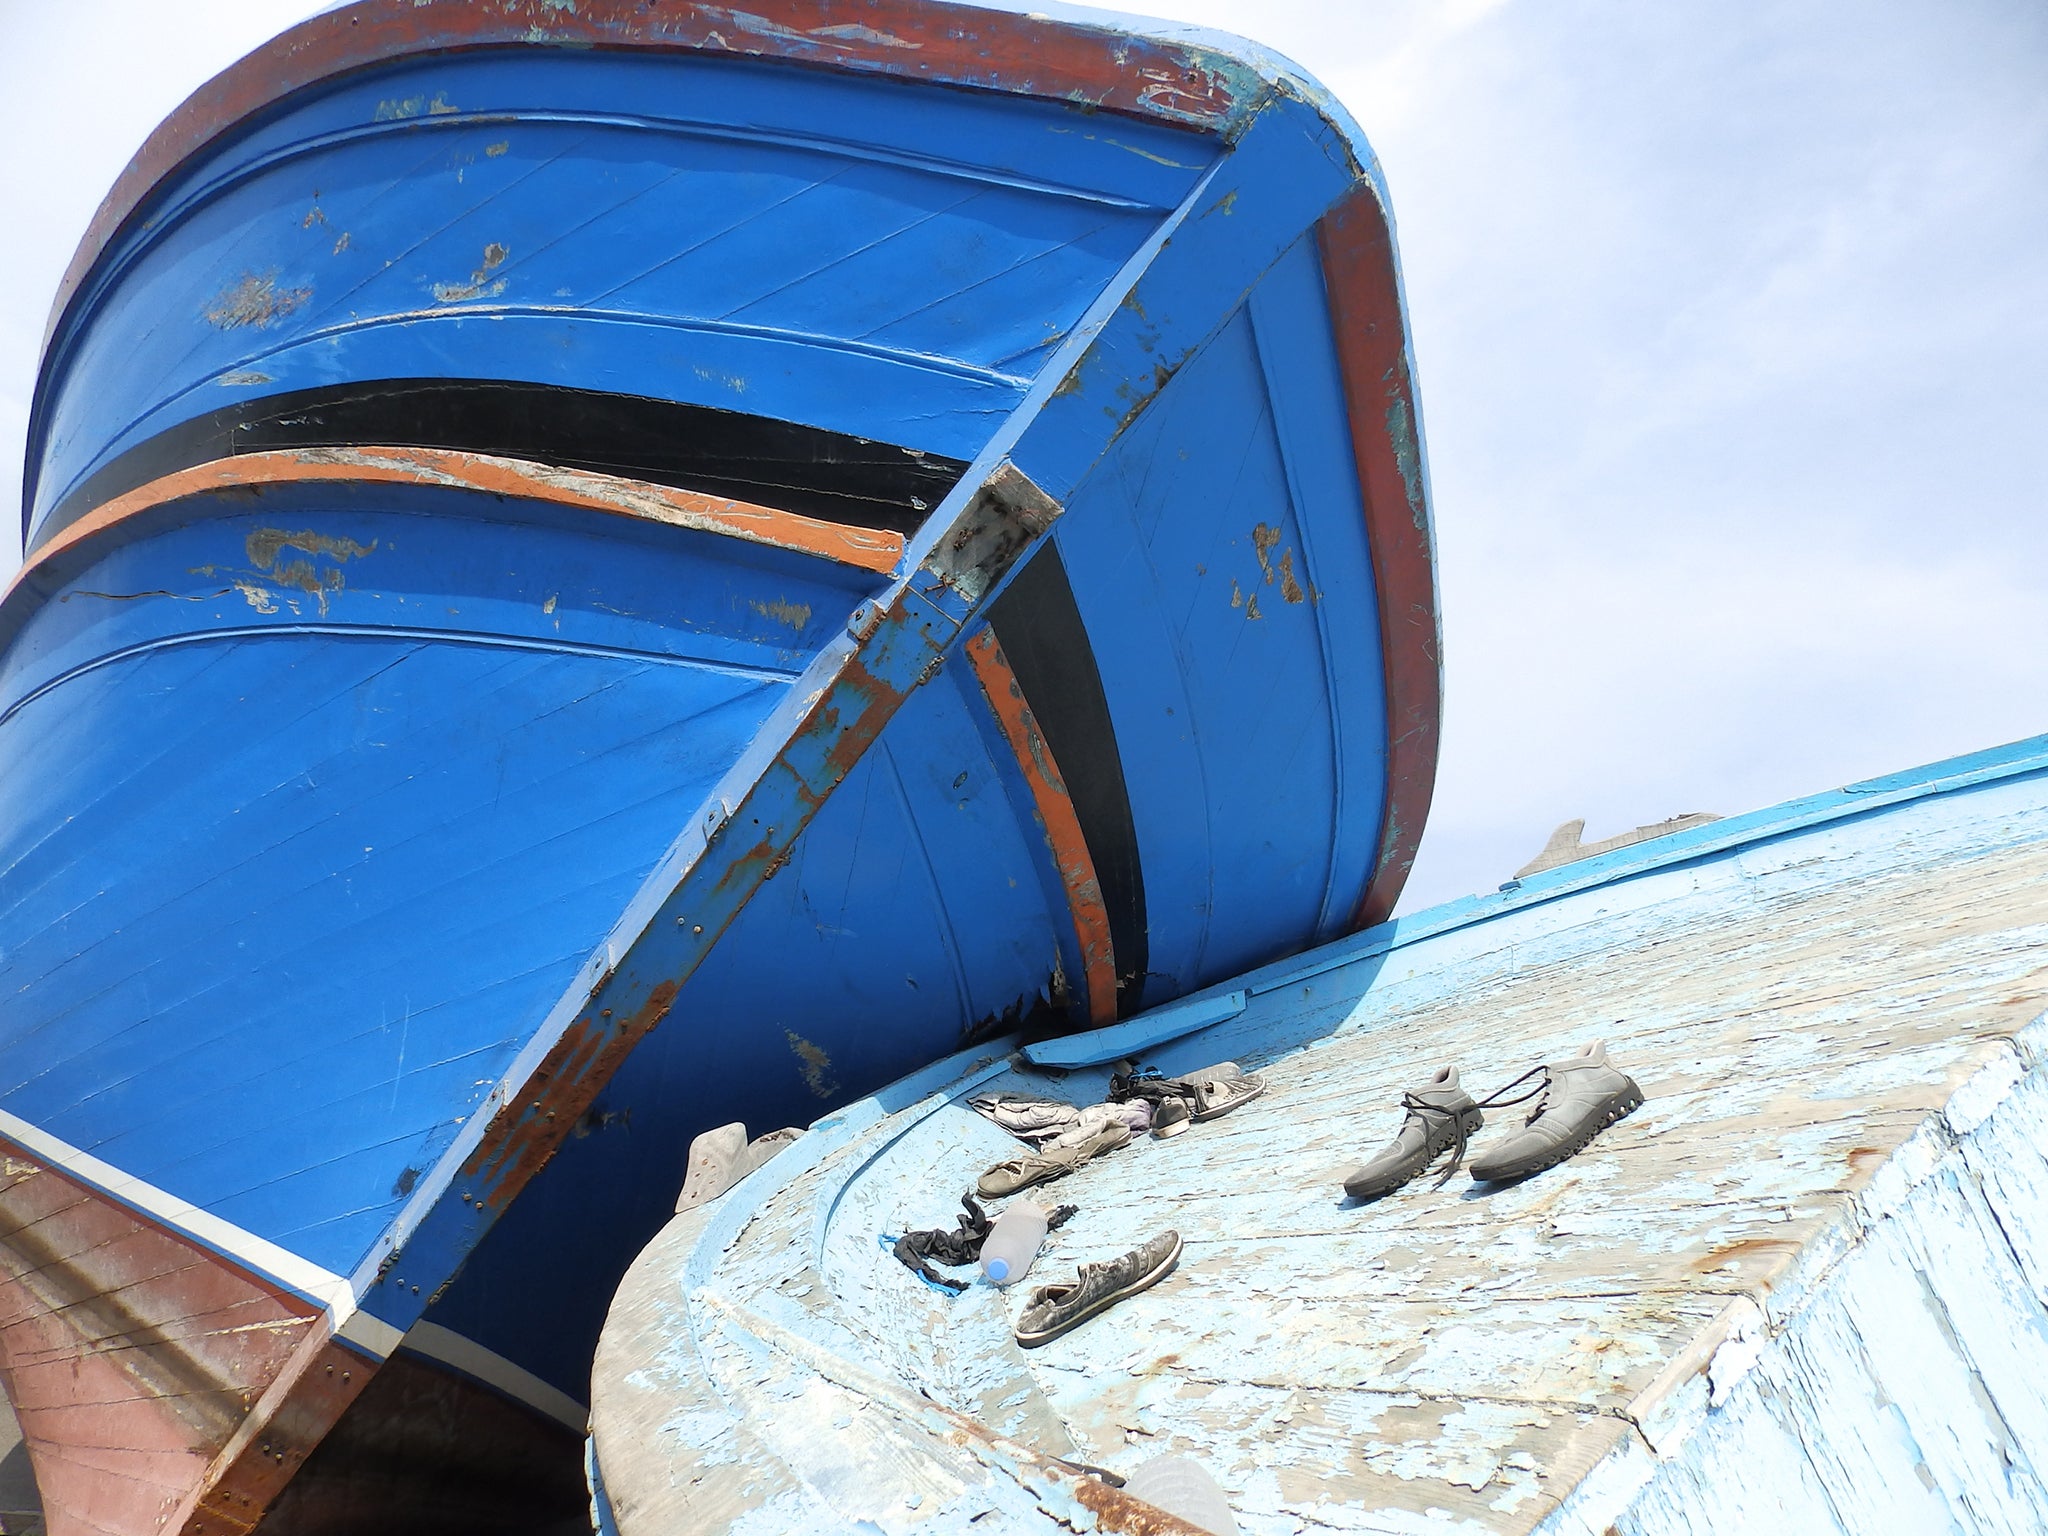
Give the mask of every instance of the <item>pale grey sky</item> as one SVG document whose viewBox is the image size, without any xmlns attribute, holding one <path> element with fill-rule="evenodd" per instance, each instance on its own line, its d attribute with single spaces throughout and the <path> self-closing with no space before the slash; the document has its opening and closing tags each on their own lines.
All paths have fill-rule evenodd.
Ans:
<svg viewBox="0 0 2048 1536">
<path fill-rule="evenodd" d="M 1446 633 L 1446 727 L 1437 801 L 1404 910 L 1494 885 L 1532 854 L 1559 820 L 1585 815 L 1590 838 L 1686 810 L 1735 811 L 2048 729 L 2048 36 L 2048 7 L 2035 0 L 1437 0 L 1153 0 L 1151 12 L 1254 36 L 1310 67 L 1356 114 L 1385 163 L 1399 222 L 1435 494 Z M 27 401 L 49 296 L 100 196 L 148 130 L 206 76 L 313 6 L 288 0 L 0 0 L 0 207 L 0 485 L 18 486 Z M 16 560 L 12 533 L 0 533 L 0 574 Z"/>
</svg>

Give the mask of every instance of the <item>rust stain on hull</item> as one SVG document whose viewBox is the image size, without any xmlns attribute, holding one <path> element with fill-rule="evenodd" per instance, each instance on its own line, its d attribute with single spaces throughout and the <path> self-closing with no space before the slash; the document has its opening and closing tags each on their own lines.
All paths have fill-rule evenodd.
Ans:
<svg viewBox="0 0 2048 1536">
<path fill-rule="evenodd" d="M 675 980 L 663 980 L 653 987 L 641 1007 L 625 1018 L 613 1019 L 608 1009 L 585 1013 L 567 1029 L 529 1079 L 518 1099 L 500 1109 L 460 1173 L 468 1188 L 485 1190 L 476 1201 L 478 1208 L 503 1209 L 539 1171 L 589 1108 L 626 1054 L 667 1017 L 680 987 Z"/>
<path fill-rule="evenodd" d="M 1420 477 L 1420 437 L 1406 352 L 1406 328 L 1391 231 L 1372 184 L 1361 182 L 1318 224 L 1318 236 L 1366 523 L 1376 590 L 1388 717 L 1389 752 L 1378 860 L 1354 919 L 1356 928 L 1375 926 L 1390 915 L 1413 864 L 1433 794 L 1439 751 L 1442 691 L 1441 644 L 1432 534 Z"/>
</svg>

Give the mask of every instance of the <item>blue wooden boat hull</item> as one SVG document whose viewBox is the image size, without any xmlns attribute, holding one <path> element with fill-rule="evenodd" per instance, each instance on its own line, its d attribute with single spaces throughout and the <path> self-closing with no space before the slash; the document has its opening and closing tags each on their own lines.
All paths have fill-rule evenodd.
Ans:
<svg viewBox="0 0 2048 1536">
<path fill-rule="evenodd" d="M 310 21 L 208 86 L 157 134 L 115 190 L 58 298 L 30 431 L 26 567 L 0 607 L 0 1133 L 10 1145 L 0 1257 L 17 1322 L 0 1340 L 56 1529 L 322 1528 L 394 1499 L 439 1530 L 569 1509 L 590 1352 L 613 1284 L 671 1208 L 690 1137 L 712 1124 L 801 1124 L 983 1034 L 1105 1023 L 1385 916 L 1413 857 L 1435 762 L 1436 626 L 1427 505 L 1392 238 L 1368 150 L 1315 87 L 1244 45 L 919 3 L 844 5 L 430 7 L 371 0 Z"/>
</svg>

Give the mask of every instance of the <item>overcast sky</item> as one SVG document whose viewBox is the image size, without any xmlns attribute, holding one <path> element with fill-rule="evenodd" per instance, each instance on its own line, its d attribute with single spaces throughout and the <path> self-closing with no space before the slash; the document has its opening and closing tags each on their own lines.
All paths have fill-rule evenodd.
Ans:
<svg viewBox="0 0 2048 1536">
<path fill-rule="evenodd" d="M 1151 12 L 1252 35 L 1307 65 L 1353 110 L 1377 148 L 1393 190 L 1419 366 L 1440 549 L 1447 697 L 1438 797 L 1404 910 L 1498 884 L 1564 819 L 1584 815 L 1589 839 L 1688 810 L 1733 812 L 2048 729 L 2048 4 L 2038 0 L 1602 0 L 1155 0 Z M 0 207 L 0 486 L 18 487 L 29 392 L 49 297 L 99 198 L 151 127 L 204 78 L 313 6 L 288 0 L 0 0 Z M 0 574 L 17 558 L 11 534 L 0 530 Z"/>
</svg>

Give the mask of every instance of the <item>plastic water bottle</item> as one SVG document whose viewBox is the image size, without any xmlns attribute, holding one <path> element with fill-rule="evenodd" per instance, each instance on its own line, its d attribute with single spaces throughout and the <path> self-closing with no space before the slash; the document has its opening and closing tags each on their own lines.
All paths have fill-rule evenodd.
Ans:
<svg viewBox="0 0 2048 1536">
<path fill-rule="evenodd" d="M 1028 1199 L 1012 1202 L 996 1219 L 983 1243 L 981 1255 L 982 1273 L 993 1285 L 1007 1285 L 1021 1279 L 1030 1267 L 1048 1230 L 1048 1211 Z"/>
</svg>

